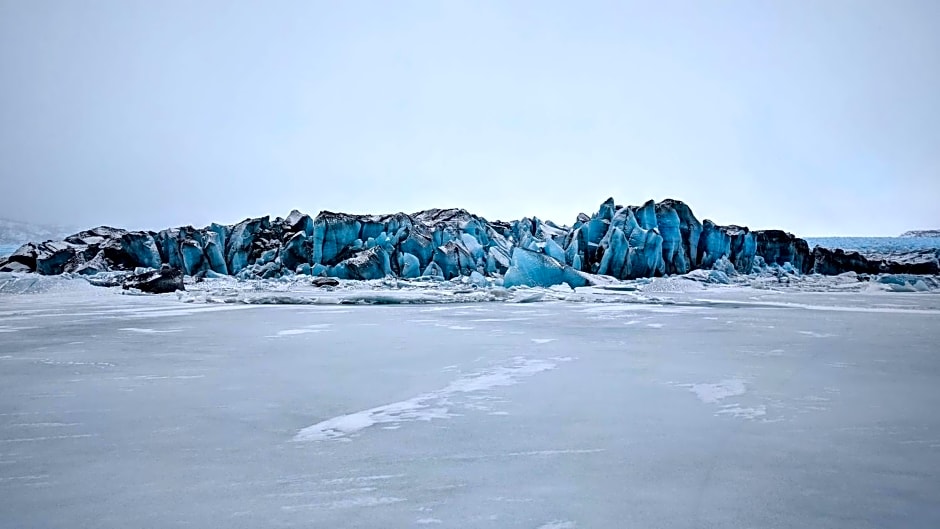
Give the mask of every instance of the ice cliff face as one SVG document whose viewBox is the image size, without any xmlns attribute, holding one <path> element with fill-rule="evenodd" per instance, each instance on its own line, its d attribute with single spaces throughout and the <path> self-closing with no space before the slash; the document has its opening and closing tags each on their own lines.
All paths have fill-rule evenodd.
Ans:
<svg viewBox="0 0 940 529">
<path fill-rule="evenodd" d="M 248 278 L 271 278 L 290 273 L 363 280 L 387 277 L 449 279 L 459 276 L 503 276 L 504 286 L 568 284 L 573 287 L 594 283 L 601 276 L 628 279 L 686 273 L 696 269 L 712 269 L 727 273 L 748 273 L 756 264 L 788 264 L 801 273 L 812 272 L 821 254 L 812 252 L 805 241 L 782 231 L 750 231 L 747 227 L 717 225 L 709 220 L 699 221 L 685 203 L 676 200 L 650 201 L 640 206 L 620 206 L 608 198 L 593 215 L 581 214 L 570 228 L 532 217 L 510 222 L 492 222 L 461 209 L 433 209 L 412 214 L 356 215 L 323 211 L 314 218 L 294 210 L 285 218 L 256 217 L 231 226 L 215 224 L 199 229 L 187 226 L 155 232 L 130 231 L 104 227 L 83 231 L 60 240 L 25 244 L 0 265 L 0 271 L 95 274 L 101 272 L 167 266 L 193 276 L 220 274 Z M 854 260 L 822 256 L 823 273 L 838 273 L 857 264 Z"/>
</svg>

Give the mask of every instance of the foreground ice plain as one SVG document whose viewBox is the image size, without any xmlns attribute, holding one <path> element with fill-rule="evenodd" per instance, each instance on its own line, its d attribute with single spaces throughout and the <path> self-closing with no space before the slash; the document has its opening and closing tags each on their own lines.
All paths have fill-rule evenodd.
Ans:
<svg viewBox="0 0 940 529">
<path fill-rule="evenodd" d="M 940 527 L 940 324 L 940 295 L 882 292 L 848 282 L 811 293 L 812 285 L 774 290 L 739 287 L 679 288 L 667 281 L 655 281 L 631 291 L 591 291 L 580 297 L 558 290 L 513 291 L 508 302 L 401 305 L 250 305 L 251 291 L 226 294 L 224 288 L 196 289 L 185 296 L 125 296 L 108 289 L 72 285 L 33 295 L 4 295 L 0 304 L 0 524 L 4 527 L 494 527 L 506 528 L 665 527 Z"/>
</svg>

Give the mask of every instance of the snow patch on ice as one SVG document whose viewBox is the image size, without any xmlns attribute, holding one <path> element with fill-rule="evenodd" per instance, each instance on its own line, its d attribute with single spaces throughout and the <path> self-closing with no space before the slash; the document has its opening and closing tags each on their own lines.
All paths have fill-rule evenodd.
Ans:
<svg viewBox="0 0 940 529">
<path fill-rule="evenodd" d="M 48 359 L 43 359 L 36 362 L 43 365 L 58 366 L 66 366 L 70 367 L 79 366 L 87 366 L 107 368 L 110 367 L 116 367 L 116 364 L 108 362 L 93 362 L 71 361 L 63 361 Z"/>
<path fill-rule="evenodd" d="M 776 357 L 783 356 L 786 350 L 777 348 L 778 349 L 772 349 L 768 351 L 741 351 L 752 355 L 760 357 Z"/>
<path fill-rule="evenodd" d="M 697 396 L 700 401 L 707 404 L 718 404 L 720 409 L 715 412 L 715 416 L 729 416 L 742 419 L 751 420 L 760 418 L 764 422 L 775 422 L 763 419 L 767 413 L 767 409 L 765 405 L 748 406 L 738 402 L 723 404 L 723 400 L 744 395 L 747 391 L 747 382 L 739 378 L 729 378 L 713 384 L 704 383 L 694 384 L 679 384 L 680 387 L 686 388 Z"/>
<path fill-rule="evenodd" d="M 452 417 L 447 406 L 452 405 L 451 399 L 467 393 L 473 393 L 516 384 L 523 378 L 556 368 L 557 363 L 544 360 L 516 357 L 509 365 L 499 366 L 459 378 L 441 389 L 419 395 L 410 399 L 328 419 L 300 430 L 293 439 L 297 441 L 319 441 L 343 438 L 377 424 L 394 424 L 413 421 L 427 421 Z"/>
<path fill-rule="evenodd" d="M 544 344 L 549 343 L 558 340 L 554 338 L 534 338 L 530 340 L 537 344 Z"/>
<path fill-rule="evenodd" d="M 524 456 L 550 456 L 561 455 L 584 454 L 591 454 L 605 452 L 607 449 L 547 449 L 543 450 L 538 450 L 519 452 L 512 452 L 505 455 L 508 456 L 513 457 Z"/>
<path fill-rule="evenodd" d="M 32 442 L 53 440 L 76 439 L 88 438 L 97 436 L 97 434 L 74 434 L 72 435 L 62 435 L 46 436 L 26 438 L 0 439 L 0 443 L 13 443 Z"/>
<path fill-rule="evenodd" d="M 694 299 L 693 302 L 711 305 L 733 305 L 780 308 L 791 308 L 820 311 L 849 312 L 874 313 L 934 315 L 940 314 L 940 310 L 925 308 L 910 309 L 880 306 L 880 307 L 839 306 L 837 305 L 818 305 L 799 303 L 785 302 L 763 301 L 726 300 L 712 299 Z"/>
<path fill-rule="evenodd" d="M 715 415 L 729 415 L 738 418 L 751 419 L 755 419 L 766 415 L 766 408 L 763 404 L 755 407 L 742 407 L 736 404 L 724 405 Z"/>
<path fill-rule="evenodd" d="M 436 524 L 440 524 L 443 522 L 439 519 L 433 518 L 421 518 L 416 520 L 416 523 L 421 525 Z"/>
<path fill-rule="evenodd" d="M 575 523 L 571 521 L 559 520 L 554 520 L 539 526 L 538 529 L 574 529 L 577 527 Z"/>
<path fill-rule="evenodd" d="M 278 331 L 275 335 L 267 336 L 270 338 L 275 338 L 287 336 L 292 336 L 313 333 L 318 333 L 330 330 L 329 327 L 333 324 L 314 324 L 312 325 L 308 325 L 302 328 L 296 329 L 289 329 Z"/>
<path fill-rule="evenodd" d="M 149 328 L 141 328 L 129 327 L 119 329 L 119 330 L 128 332 L 132 332 L 144 334 L 148 334 L 171 333 L 180 332 L 182 329 L 171 329 L 161 330 Z"/>
<path fill-rule="evenodd" d="M 686 387 L 700 399 L 703 403 L 717 403 L 721 400 L 730 397 L 742 395 L 746 392 L 746 385 L 744 380 L 735 378 L 733 379 L 726 379 L 714 384 L 685 384 L 681 387 Z"/>
<path fill-rule="evenodd" d="M 339 500 L 330 502 L 305 504 L 288 506 L 281 506 L 282 510 L 288 511 L 307 510 L 316 510 L 325 509 L 329 510 L 340 509 L 370 507 L 385 505 L 407 501 L 406 499 L 397 497 L 378 497 L 366 496 L 368 497 L 352 498 Z"/>
<path fill-rule="evenodd" d="M 378 475 L 354 476 L 335 478 L 324 479 L 320 481 L 323 484 L 330 485 L 354 483 L 372 482 L 379 481 L 387 481 L 397 478 L 404 477 L 404 474 L 380 474 Z"/>
<path fill-rule="evenodd" d="M 833 337 L 836 336 L 832 334 L 813 332 L 815 331 L 798 331 L 799 334 L 801 334 L 817 338 L 824 338 Z"/>
<path fill-rule="evenodd" d="M 47 474 L 37 474 L 33 475 L 16 476 L 4 477 L 0 477 L 0 482 L 25 481 L 35 481 L 44 480 L 50 476 Z"/>
<path fill-rule="evenodd" d="M 826 364 L 826 365 L 830 367 L 841 369 L 847 368 L 855 366 L 856 365 L 852 363 L 842 362 L 830 362 Z"/>
<path fill-rule="evenodd" d="M 11 427 L 34 427 L 38 428 L 53 427 L 64 427 L 79 426 L 84 423 L 73 423 L 51 422 L 34 422 L 32 423 L 16 423 L 8 425 Z"/>
<path fill-rule="evenodd" d="M 28 330 L 36 327 L 22 327 L 4 326 L 0 326 L 0 333 L 8 333 L 15 332 L 23 330 Z"/>
<path fill-rule="evenodd" d="M 286 330 L 278 331 L 275 336 L 284 336 L 297 335 L 309 333 L 315 333 L 322 332 L 322 329 L 288 329 Z"/>
<path fill-rule="evenodd" d="M 168 375 L 144 375 L 124 376 L 112 377 L 112 380 L 144 380 L 148 381 L 153 380 L 184 380 L 205 378 L 205 374 L 200 374 L 196 375 L 176 375 L 172 376 Z"/>
<path fill-rule="evenodd" d="M 161 307 L 157 309 L 145 309 L 128 311 L 128 318 L 148 318 L 163 317 L 186 316 L 200 313 L 239 310 L 249 309 L 254 308 L 250 305 L 237 305 L 230 304 L 226 305 L 202 306 L 194 306 L 183 308 L 178 308 L 178 306 Z M 71 314 L 77 316 L 84 316 L 90 314 Z"/>
<path fill-rule="evenodd" d="M 324 329 L 289 329 L 285 330 L 279 331 L 275 335 L 270 337 L 278 337 L 299 335 L 313 333 L 317 333 L 324 332 Z"/>
</svg>

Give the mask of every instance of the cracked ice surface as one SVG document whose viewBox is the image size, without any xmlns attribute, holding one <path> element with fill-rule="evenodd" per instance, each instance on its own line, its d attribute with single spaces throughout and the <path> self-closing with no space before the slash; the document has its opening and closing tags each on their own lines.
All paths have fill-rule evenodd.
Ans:
<svg viewBox="0 0 940 529">
<path fill-rule="evenodd" d="M 557 366 L 556 362 L 518 357 L 507 364 L 464 376 L 453 381 L 443 388 L 402 401 L 328 419 L 303 429 L 294 438 L 298 441 L 316 441 L 341 438 L 358 432 L 373 425 L 389 423 L 396 424 L 409 421 L 424 421 L 452 417 L 448 408 L 460 394 L 482 392 L 496 387 L 514 385 L 523 378 L 545 371 L 553 369 Z"/>
</svg>

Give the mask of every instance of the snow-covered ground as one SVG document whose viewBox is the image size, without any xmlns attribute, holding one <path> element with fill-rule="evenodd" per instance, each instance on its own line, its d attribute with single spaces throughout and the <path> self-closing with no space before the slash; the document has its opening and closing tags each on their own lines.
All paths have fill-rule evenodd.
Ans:
<svg viewBox="0 0 940 529">
<path fill-rule="evenodd" d="M 940 527 L 940 296 L 935 292 L 890 292 L 886 285 L 847 278 L 754 278 L 743 284 L 719 287 L 679 278 L 586 289 L 502 289 L 453 284 L 346 283 L 329 291 L 287 282 L 205 281 L 179 295 L 135 296 L 73 280 L 8 275 L 0 295 L 0 527 L 266 527 L 487 527 L 510 528 L 715 527 Z"/>
</svg>

